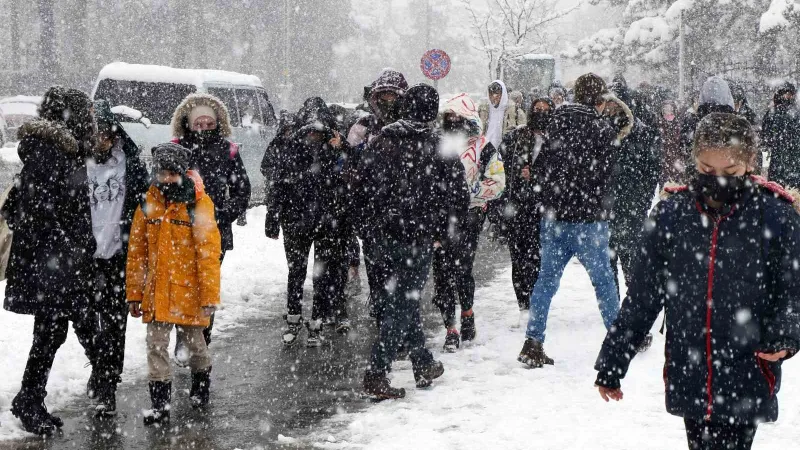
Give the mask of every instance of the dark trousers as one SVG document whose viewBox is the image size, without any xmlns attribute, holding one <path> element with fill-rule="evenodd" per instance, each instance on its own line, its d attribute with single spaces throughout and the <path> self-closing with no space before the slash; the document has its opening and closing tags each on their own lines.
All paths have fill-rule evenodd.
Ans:
<svg viewBox="0 0 800 450">
<path fill-rule="evenodd" d="M 433 302 L 440 310 L 446 327 L 451 328 L 455 326 L 455 314 L 456 302 L 460 303 L 461 311 L 467 311 L 472 309 L 474 302 L 475 281 L 473 275 L 473 267 L 479 239 L 485 218 L 485 213 L 479 209 L 472 209 L 459 226 L 457 234 L 444 242 L 434 253 L 433 267 L 435 290 Z"/>
<path fill-rule="evenodd" d="M 375 243 L 378 249 L 375 255 L 380 255 L 380 264 L 387 268 L 387 281 L 384 286 L 384 292 L 382 296 L 386 302 L 380 327 L 379 337 L 373 346 L 370 362 L 370 372 L 385 374 L 395 359 L 401 342 L 407 346 L 413 367 L 420 367 L 433 362 L 433 356 L 425 347 L 425 340 L 420 309 L 420 302 L 431 264 L 432 254 L 432 243 L 412 244 L 388 240 Z"/>
<path fill-rule="evenodd" d="M 203 334 L 207 346 L 210 345 L 215 317 L 215 312 L 211 314 L 209 326 L 204 329 Z M 222 264 L 224 260 L 226 254 L 226 250 L 222 248 L 220 255 L 220 264 Z M 243 216 L 246 216 L 246 212 Z"/>
<path fill-rule="evenodd" d="M 641 233 L 645 223 L 650 205 L 650 197 L 645 197 L 634 204 L 626 205 L 622 207 L 615 207 L 614 216 L 610 222 L 610 231 L 609 248 L 611 252 L 611 266 L 614 273 L 614 278 L 619 291 L 618 262 L 622 264 L 623 275 L 627 285 L 630 285 L 636 257 L 640 249 Z"/>
<path fill-rule="evenodd" d="M 520 211 L 509 228 L 509 239 L 508 243 L 512 266 L 512 281 L 520 310 L 528 310 L 530 305 L 530 297 L 538 277 L 541 265 L 541 251 L 540 228 L 541 216 L 537 213 L 529 213 Z"/>
<path fill-rule="evenodd" d="M 303 287 L 307 273 L 308 259 L 312 244 L 315 252 L 313 279 L 314 292 L 313 297 L 312 320 L 322 319 L 326 317 L 347 318 L 347 314 L 344 290 L 347 278 L 346 241 L 340 234 L 334 233 L 284 233 L 284 247 L 289 268 L 287 294 L 288 315 L 302 315 Z"/>
<path fill-rule="evenodd" d="M 125 267 L 126 259 L 123 254 L 119 254 L 107 260 L 95 259 L 93 266 L 93 280 L 90 303 L 90 313 L 88 318 L 94 331 L 94 361 L 92 361 L 93 370 L 99 376 L 98 381 L 106 386 L 119 384 L 123 370 L 128 306 L 126 299 L 125 280 Z"/>
<path fill-rule="evenodd" d="M 35 401 L 42 401 L 46 395 L 46 386 L 56 353 L 66 340 L 70 320 L 72 320 L 74 331 L 91 362 L 94 360 L 94 351 L 93 344 L 94 330 L 87 311 L 76 311 L 69 314 L 49 314 L 41 313 L 36 315 L 34 322 L 33 339 L 22 381 L 22 386 L 19 395 Z"/>
<path fill-rule="evenodd" d="M 385 291 L 386 273 L 386 268 L 382 266 L 382 259 L 378 253 L 380 249 L 376 244 L 373 237 L 364 236 L 362 239 L 365 267 L 369 289 L 369 298 L 370 316 L 375 318 L 379 328 L 382 319 L 385 307 L 385 299 L 382 297 Z"/>
<path fill-rule="evenodd" d="M 684 420 L 689 447 L 690 450 L 747 450 L 751 449 L 757 428 L 757 426 L 752 424 L 744 425 L 735 425 L 724 423 L 715 423 L 685 418 Z"/>
</svg>

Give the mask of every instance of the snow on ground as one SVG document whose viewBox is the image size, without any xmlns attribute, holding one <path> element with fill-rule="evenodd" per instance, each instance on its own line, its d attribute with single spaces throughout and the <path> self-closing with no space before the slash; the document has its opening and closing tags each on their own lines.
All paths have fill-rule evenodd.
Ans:
<svg viewBox="0 0 800 450">
<path fill-rule="evenodd" d="M 222 297 L 223 309 L 217 313 L 215 332 L 218 337 L 232 331 L 241 320 L 256 317 L 263 317 L 267 314 L 280 314 L 285 308 L 285 301 L 267 301 L 273 299 L 285 288 L 287 270 L 282 241 L 273 241 L 266 238 L 263 231 L 265 207 L 248 210 L 248 227 L 234 226 L 235 244 L 237 248 L 228 254 L 222 267 Z M 33 317 L 14 314 L 0 309 L 0 345 L 4 374 L 0 379 L 0 440 L 21 438 L 26 435 L 19 422 L 10 412 L 11 402 L 19 389 L 32 339 Z M 58 351 L 48 385 L 46 403 L 50 411 L 57 411 L 85 392 L 85 385 L 90 373 L 87 359 L 73 332 L 69 332 L 67 341 Z M 123 375 L 123 383 L 137 382 L 142 384 L 142 390 L 146 389 L 143 379 L 146 375 L 145 327 L 140 320 L 129 317 L 126 345 L 125 371 Z M 5 280 L 0 285 L 0 292 L 5 292 Z"/>
<path fill-rule="evenodd" d="M 313 435 L 311 444 L 318 448 L 415 449 L 574 449 L 656 450 L 686 448 L 683 420 L 665 413 L 662 375 L 664 338 L 657 331 L 660 321 L 656 323 L 654 343 L 651 350 L 635 359 L 623 384 L 625 399 L 617 404 L 605 404 L 593 386 L 596 373 L 593 365 L 605 334 L 590 281 L 584 269 L 573 260 L 565 272 L 561 287 L 552 305 L 545 348 L 556 361 L 555 366 L 539 370 L 526 369 L 515 359 L 524 341 L 524 328 L 514 328 L 518 317 L 509 268 L 491 285 L 477 291 L 475 308 L 478 336 L 475 344 L 454 354 L 442 354 L 443 331 L 427 344 L 445 364 L 446 372 L 429 390 L 416 390 L 409 362 L 395 363 L 393 385 L 407 389 L 406 399 L 375 404 L 360 412 L 335 416 L 327 421 L 324 428 Z M 795 448 L 800 438 L 797 424 L 800 417 L 800 381 L 798 364 L 791 360 L 785 367 L 781 396 L 782 401 L 780 422 L 759 427 L 754 449 Z"/>
</svg>

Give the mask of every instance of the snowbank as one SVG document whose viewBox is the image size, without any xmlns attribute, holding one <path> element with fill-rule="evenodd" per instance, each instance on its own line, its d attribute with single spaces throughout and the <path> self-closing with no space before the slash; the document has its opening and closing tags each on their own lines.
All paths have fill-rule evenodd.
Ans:
<svg viewBox="0 0 800 450">
<path fill-rule="evenodd" d="M 7 145 L 0 148 L 0 160 L 6 163 L 15 164 L 22 164 L 21 160 L 18 154 L 18 141 Z"/>
<path fill-rule="evenodd" d="M 761 16 L 759 24 L 759 33 L 765 33 L 771 31 L 771 30 L 788 26 L 789 22 L 785 16 L 786 13 L 793 9 L 795 11 L 800 12 L 800 2 L 793 0 L 773 0 L 765 13 Z"/>
</svg>

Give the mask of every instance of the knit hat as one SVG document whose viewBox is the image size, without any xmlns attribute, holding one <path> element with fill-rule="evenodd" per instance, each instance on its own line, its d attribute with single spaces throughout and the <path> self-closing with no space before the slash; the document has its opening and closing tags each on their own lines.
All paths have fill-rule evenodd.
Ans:
<svg viewBox="0 0 800 450">
<path fill-rule="evenodd" d="M 420 122 L 430 122 L 436 119 L 438 114 L 439 100 L 438 92 L 431 86 L 426 84 L 418 84 L 408 89 L 403 99 L 401 111 L 402 118 L 413 121 Z"/>
<path fill-rule="evenodd" d="M 173 143 L 164 143 L 158 145 L 152 149 L 153 167 L 156 172 L 167 170 L 175 172 L 180 174 L 185 175 L 189 168 L 190 160 L 190 151 L 183 146 Z"/>
<path fill-rule="evenodd" d="M 581 76 L 576 80 L 574 88 L 574 101 L 577 103 L 590 106 L 594 106 L 602 102 L 602 96 L 608 93 L 608 90 L 605 81 L 599 76 L 593 73 L 588 73 Z"/>
<path fill-rule="evenodd" d="M 217 115 L 213 108 L 207 105 L 195 105 L 191 110 L 188 117 L 188 123 L 190 128 L 198 118 L 206 116 L 212 118 L 216 123 L 217 119 Z"/>
<path fill-rule="evenodd" d="M 45 120 L 64 124 L 75 138 L 81 140 L 91 136 L 94 131 L 94 119 L 91 112 L 93 104 L 88 95 L 84 92 L 76 89 L 59 86 L 53 86 L 47 90 L 38 109 L 39 116 Z"/>
</svg>

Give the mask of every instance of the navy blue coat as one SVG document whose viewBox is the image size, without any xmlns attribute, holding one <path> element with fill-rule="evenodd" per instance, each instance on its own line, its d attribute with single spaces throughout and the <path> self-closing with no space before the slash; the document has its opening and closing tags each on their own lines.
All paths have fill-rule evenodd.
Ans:
<svg viewBox="0 0 800 450">
<path fill-rule="evenodd" d="M 614 388 L 625 375 L 638 347 L 663 308 L 666 315 L 666 339 L 664 375 L 667 411 L 678 416 L 721 423 L 750 423 L 776 420 L 778 415 L 777 393 L 780 387 L 781 363 L 770 363 L 757 358 L 756 351 L 797 350 L 800 342 L 800 217 L 789 202 L 761 185 L 753 185 L 736 207 L 717 215 L 707 210 L 689 190 L 679 192 L 657 206 L 643 233 L 642 252 L 618 318 L 606 337 L 596 363 L 597 385 Z"/>
</svg>

